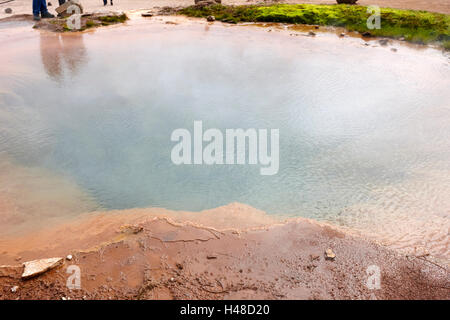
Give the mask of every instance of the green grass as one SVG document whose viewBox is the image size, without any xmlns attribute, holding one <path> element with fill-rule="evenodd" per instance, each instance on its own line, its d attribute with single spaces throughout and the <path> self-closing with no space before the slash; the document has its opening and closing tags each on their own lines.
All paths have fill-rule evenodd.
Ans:
<svg viewBox="0 0 450 320">
<path fill-rule="evenodd" d="M 378 36 L 394 38 L 403 38 L 407 41 L 422 44 L 437 43 L 448 50 L 450 45 L 450 15 L 421 11 L 381 8 L 381 29 L 368 29 L 366 21 L 371 14 L 367 12 L 367 7 L 355 5 L 345 5 L 279 4 L 278 5 L 262 6 L 251 5 L 247 6 L 230 6 L 216 5 L 204 7 L 191 6 L 180 10 L 179 13 L 193 17 L 206 17 L 210 15 L 215 16 L 216 20 L 232 23 L 247 22 L 274 22 L 300 24 L 343 27 L 351 31 L 356 31 L 361 33 L 368 32 L 374 36 Z"/>
</svg>

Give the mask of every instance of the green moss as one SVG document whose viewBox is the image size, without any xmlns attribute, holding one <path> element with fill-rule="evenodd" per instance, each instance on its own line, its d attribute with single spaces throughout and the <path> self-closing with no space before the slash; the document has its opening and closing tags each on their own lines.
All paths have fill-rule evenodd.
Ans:
<svg viewBox="0 0 450 320">
<path fill-rule="evenodd" d="M 349 30 L 363 33 L 368 31 L 375 36 L 398 38 L 403 37 L 408 41 L 419 43 L 425 43 L 437 42 L 446 47 L 450 38 L 450 15 L 421 11 L 381 8 L 381 29 L 368 30 L 367 20 L 371 13 L 367 13 L 367 7 L 354 5 L 322 5 L 300 4 L 291 5 L 283 4 L 268 6 L 228 6 L 218 5 L 203 7 L 192 6 L 179 10 L 181 14 L 194 17 L 205 17 L 209 15 L 215 16 L 216 20 L 233 23 L 246 22 L 274 22 L 343 27 Z"/>
<path fill-rule="evenodd" d="M 448 41 L 444 41 L 442 45 L 445 50 L 449 50 L 450 52 L 450 40 L 446 40 Z"/>
<path fill-rule="evenodd" d="M 126 14 L 120 14 L 122 15 L 118 15 L 104 16 L 98 17 L 98 21 L 99 19 L 102 23 L 102 25 L 106 25 L 116 23 L 122 23 L 129 19 L 128 18 Z"/>
<path fill-rule="evenodd" d="M 91 20 L 87 20 L 86 23 L 86 28 L 91 28 L 97 25 L 96 23 Z"/>
</svg>

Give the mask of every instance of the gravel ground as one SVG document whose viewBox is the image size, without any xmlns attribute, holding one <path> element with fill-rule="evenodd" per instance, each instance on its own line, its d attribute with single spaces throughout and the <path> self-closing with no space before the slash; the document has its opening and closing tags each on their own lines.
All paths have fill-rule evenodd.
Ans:
<svg viewBox="0 0 450 320">
<path fill-rule="evenodd" d="M 80 0 L 85 10 L 90 12 L 103 11 L 109 11 L 113 8 L 115 10 L 125 11 L 141 9 L 148 9 L 156 7 L 171 6 L 188 6 L 194 3 L 194 0 L 114 0 L 114 6 L 103 6 L 103 0 Z M 405 8 L 409 9 L 435 11 L 450 14 L 450 1 L 432 0 L 360 0 L 357 4 L 366 5 L 378 5 L 382 7 Z M 32 14 L 32 0 L 14 0 L 11 2 L 0 5 L 0 19 L 12 15 L 4 13 L 6 8 L 10 8 L 13 10 L 12 14 Z M 251 0 L 223 0 L 223 4 L 230 5 L 264 3 L 269 3 L 269 1 Z M 310 1 L 279 1 L 279 3 L 304 3 L 327 4 L 334 4 L 336 1 L 326 0 L 314 0 Z M 49 0 L 53 4 L 49 8 L 50 13 L 54 11 L 58 4 L 57 0 Z M 8 0 L 0 0 L 2 2 Z"/>
</svg>

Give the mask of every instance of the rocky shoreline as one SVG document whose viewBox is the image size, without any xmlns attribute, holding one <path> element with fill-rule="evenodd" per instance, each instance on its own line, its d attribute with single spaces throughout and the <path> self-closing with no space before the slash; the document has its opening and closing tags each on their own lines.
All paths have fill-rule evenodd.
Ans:
<svg viewBox="0 0 450 320">
<path fill-rule="evenodd" d="M 21 263 L 22 257 L 16 257 L 11 265 L 0 266 L 0 299 L 249 299 L 449 299 L 448 272 L 446 268 L 421 257 L 405 256 L 376 244 L 327 225 L 304 219 L 300 219 L 243 230 L 229 228 L 221 230 L 187 222 L 182 223 L 166 218 L 140 214 L 124 216 L 112 214 L 92 216 L 81 221 L 58 227 L 52 231 L 45 230 L 47 247 L 22 254 L 38 261 Z M 70 265 L 80 269 L 80 289 L 70 289 Z M 370 288 L 371 268 L 379 268 L 380 274 L 379 288 Z M 224 208 L 231 211 L 234 207 Z"/>
</svg>

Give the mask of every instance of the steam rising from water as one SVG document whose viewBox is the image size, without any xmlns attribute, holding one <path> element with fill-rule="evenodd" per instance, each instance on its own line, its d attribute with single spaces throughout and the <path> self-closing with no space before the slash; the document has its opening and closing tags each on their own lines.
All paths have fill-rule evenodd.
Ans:
<svg viewBox="0 0 450 320">
<path fill-rule="evenodd" d="M 9 42 L 1 28 L 2 63 L 0 77 L 0 188 L 4 205 L 0 211 L 7 230 L 26 224 L 31 226 L 52 216 L 67 217 L 99 209 L 124 209 L 140 207 L 162 207 L 177 210 L 201 210 L 236 202 L 244 203 L 273 214 L 278 213 L 326 220 L 376 235 L 395 247 L 423 246 L 442 256 L 448 256 L 448 239 L 450 204 L 450 107 L 450 72 L 448 61 L 438 52 L 431 50 L 421 52 L 402 47 L 396 54 L 384 48 L 365 48 L 354 40 L 296 37 L 243 28 L 226 28 L 218 26 L 205 30 L 203 25 L 176 26 L 176 31 L 163 25 L 138 25 L 128 28 L 99 30 L 92 34 L 58 35 L 38 33 Z M 280 172 L 274 176 L 260 176 L 258 166 L 175 166 L 170 159 L 170 133 L 177 128 L 190 128 L 195 120 L 202 120 L 205 128 L 280 128 Z"/>
</svg>

